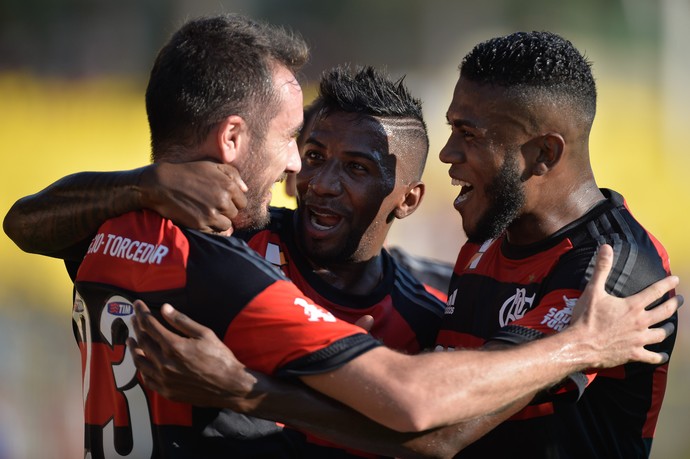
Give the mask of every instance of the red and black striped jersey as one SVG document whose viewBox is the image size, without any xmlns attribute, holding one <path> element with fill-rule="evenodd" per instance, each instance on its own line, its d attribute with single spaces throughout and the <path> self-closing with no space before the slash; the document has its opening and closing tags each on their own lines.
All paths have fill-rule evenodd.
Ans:
<svg viewBox="0 0 690 459">
<path fill-rule="evenodd" d="M 315 273 L 296 245 L 293 210 L 272 208 L 271 221 L 267 228 L 250 234 L 241 235 L 253 249 L 281 270 L 310 298 L 340 319 L 353 323 L 367 313 L 375 318 L 370 334 L 388 347 L 409 353 L 416 353 L 433 347 L 445 305 L 441 299 L 431 294 L 426 286 L 417 280 L 386 251 L 382 249 L 383 275 L 378 287 L 366 295 L 353 294 L 331 286 Z M 308 442 L 302 447 L 297 456 L 302 458 L 345 457 L 377 457 L 326 442 L 308 435 Z"/>
<path fill-rule="evenodd" d="M 296 245 L 293 220 L 295 212 L 291 209 L 271 208 L 271 223 L 266 229 L 250 234 L 239 236 L 246 240 L 249 246 L 282 271 L 307 296 L 342 320 L 353 323 L 364 315 L 369 314 L 375 318 L 370 334 L 381 341 L 388 347 L 409 353 L 414 353 L 433 348 L 445 305 L 445 294 L 435 295 L 405 269 L 385 250 L 381 251 L 383 274 L 378 286 L 366 295 L 354 294 L 332 286 L 315 273 Z"/>
<path fill-rule="evenodd" d="M 156 314 L 163 302 L 168 302 L 193 319 L 211 328 L 247 366 L 266 373 L 286 377 L 330 371 L 380 344 L 361 329 L 338 319 L 307 297 L 291 282 L 238 238 L 217 236 L 180 228 L 151 211 L 128 213 L 103 224 L 92 241 L 76 275 L 73 323 L 82 356 L 86 451 L 87 457 L 161 457 L 184 458 L 240 457 L 246 453 L 246 443 L 224 433 L 238 430 L 233 413 L 216 409 L 204 409 L 169 401 L 141 385 L 125 341 L 129 334 L 134 300 L 143 298 Z M 265 457 L 281 457 L 270 444 L 262 441 Z M 246 439 L 252 439 L 257 427 L 252 425 Z"/>
<path fill-rule="evenodd" d="M 597 247 L 605 242 L 614 248 L 614 267 L 607 281 L 607 290 L 617 296 L 629 296 L 670 273 L 667 253 L 658 241 L 632 217 L 622 197 L 613 191 L 602 190 L 607 199 L 598 204 L 582 217 L 563 228 L 547 239 L 529 246 L 512 246 L 503 236 L 480 245 L 468 243 L 461 249 L 451 281 L 449 298 L 437 344 L 437 350 L 478 347 L 491 339 L 517 344 L 560 331 L 569 324 L 573 307 L 592 273 Z M 655 427 L 665 389 L 668 364 L 659 366 L 631 363 L 613 369 L 574 375 L 571 380 L 542 397 L 463 451 L 458 457 L 571 458 L 625 458 L 648 457 Z M 651 348 L 671 354 L 676 334 Z"/>
</svg>

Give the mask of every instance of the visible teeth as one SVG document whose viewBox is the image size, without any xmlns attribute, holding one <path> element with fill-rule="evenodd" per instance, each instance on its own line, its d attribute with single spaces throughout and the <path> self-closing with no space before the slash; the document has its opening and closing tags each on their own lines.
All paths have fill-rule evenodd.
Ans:
<svg viewBox="0 0 690 459">
<path fill-rule="evenodd" d="M 451 182 L 452 186 L 471 186 L 470 183 L 459 179 L 453 178 L 452 177 Z"/>
<path fill-rule="evenodd" d="M 335 226 L 328 226 L 320 224 L 316 221 L 316 219 L 315 215 L 312 215 L 310 219 L 312 225 L 319 230 L 320 230 L 324 231 L 332 228 Z"/>
</svg>

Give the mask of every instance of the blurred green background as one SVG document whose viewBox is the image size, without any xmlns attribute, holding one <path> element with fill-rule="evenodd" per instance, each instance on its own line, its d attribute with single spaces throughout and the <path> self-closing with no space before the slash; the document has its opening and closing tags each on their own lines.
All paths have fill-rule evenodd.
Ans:
<svg viewBox="0 0 690 459">
<path fill-rule="evenodd" d="M 422 99 L 431 137 L 431 150 L 425 177 L 428 192 L 420 211 L 394 226 L 389 243 L 419 254 L 453 262 L 464 237 L 459 219 L 451 204 L 454 195 L 446 169 L 436 157 L 447 136 L 444 114 L 451 96 L 461 58 L 479 41 L 518 30 L 551 30 L 568 38 L 593 61 L 600 97 L 592 138 L 592 158 L 599 185 L 620 191 L 639 220 L 666 245 L 674 272 L 684 280 L 679 293 L 690 293 L 690 241 L 685 234 L 690 206 L 689 165 L 684 142 L 690 123 L 690 2 L 686 0 L 461 1 L 429 0 L 284 1 L 276 0 L 120 0 L 0 0 L 0 149 L 5 166 L 0 169 L 0 211 L 3 216 L 18 198 L 37 191 L 63 175 L 83 170 L 129 169 L 149 162 L 149 144 L 143 97 L 148 71 L 160 45 L 189 17 L 222 12 L 240 12 L 299 30 L 312 47 L 312 59 L 301 75 L 308 96 L 321 71 L 338 63 L 370 64 L 387 69 L 394 76 L 406 75 L 407 85 Z M 82 433 L 80 356 L 71 334 L 71 286 L 60 261 L 21 253 L 3 233 L 0 237 L 0 458 L 72 458 L 81 456 Z M 678 339 L 669 374 L 669 384 L 652 453 L 653 458 L 690 458 L 690 429 L 686 420 L 690 405 L 690 340 L 686 336 L 688 313 L 682 309 Z M 289 199 L 277 193 L 276 203 L 290 205 Z"/>
</svg>

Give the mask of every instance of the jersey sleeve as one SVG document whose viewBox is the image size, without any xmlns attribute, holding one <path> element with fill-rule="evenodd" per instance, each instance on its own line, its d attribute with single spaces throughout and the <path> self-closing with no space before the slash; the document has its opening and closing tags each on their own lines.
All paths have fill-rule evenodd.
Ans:
<svg viewBox="0 0 690 459">
<path fill-rule="evenodd" d="M 591 279 L 595 264 L 597 245 L 591 244 L 570 252 L 562 257 L 542 284 L 537 305 L 522 317 L 498 331 L 493 339 L 516 344 L 560 332 L 570 324 L 573 309 L 587 283 Z M 606 289 L 610 294 L 622 297 L 634 294 L 666 275 L 656 251 L 648 250 L 636 241 L 613 238 L 602 242 L 610 243 L 614 250 L 614 264 L 606 283 Z M 569 388 L 577 387 L 580 396 L 586 386 L 600 373 L 629 375 L 642 371 L 647 371 L 648 365 L 633 362 L 614 369 L 596 371 L 589 370 L 581 374 L 570 375 Z M 674 339 L 668 338 L 664 342 L 650 346 L 649 350 L 671 352 Z M 652 307 L 658 304 L 666 297 L 655 302 Z"/>
<path fill-rule="evenodd" d="M 337 319 L 329 312 L 305 297 L 297 287 L 289 281 L 280 280 L 272 284 L 253 299 L 234 319 L 228 328 L 224 341 L 240 360 L 248 366 L 266 373 L 288 376 L 295 376 L 320 373 L 334 370 L 361 354 L 379 345 L 377 341 L 359 327 Z"/>
</svg>

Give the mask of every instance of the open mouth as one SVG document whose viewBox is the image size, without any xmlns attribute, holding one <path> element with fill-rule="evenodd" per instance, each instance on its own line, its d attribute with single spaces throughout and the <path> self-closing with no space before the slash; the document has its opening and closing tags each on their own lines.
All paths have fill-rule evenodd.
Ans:
<svg viewBox="0 0 690 459">
<path fill-rule="evenodd" d="M 473 186 L 468 182 L 458 179 L 452 178 L 451 182 L 452 186 L 461 186 L 462 188 L 458 196 L 455 201 L 456 205 L 461 203 L 467 200 L 471 194 L 473 190 Z"/>
<path fill-rule="evenodd" d="M 309 209 L 309 216 L 310 222 L 315 229 L 322 231 L 333 229 L 335 227 L 342 221 L 343 217 L 339 215 L 335 214 L 322 210 L 317 210 L 313 209 Z"/>
</svg>

